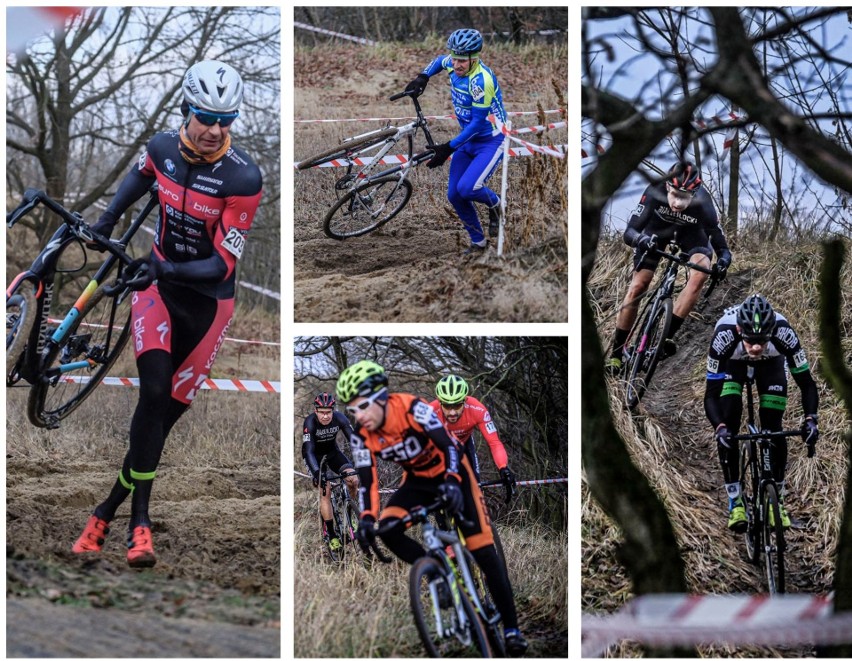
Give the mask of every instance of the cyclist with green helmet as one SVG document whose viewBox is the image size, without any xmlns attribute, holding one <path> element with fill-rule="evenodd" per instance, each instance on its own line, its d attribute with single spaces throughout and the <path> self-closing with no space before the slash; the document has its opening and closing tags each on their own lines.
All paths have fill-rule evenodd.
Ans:
<svg viewBox="0 0 852 661">
<path fill-rule="evenodd" d="M 502 616 L 507 650 L 511 656 L 519 656 L 527 649 L 527 643 L 519 631 L 513 593 L 507 570 L 496 550 L 487 508 L 469 460 L 459 456 L 458 446 L 427 402 L 412 394 L 389 393 L 387 375 L 381 366 L 369 360 L 363 360 L 348 367 L 341 373 L 337 383 L 337 395 L 355 421 L 351 442 L 353 462 L 359 473 L 361 485 L 359 491 L 361 518 L 357 533 L 358 542 L 367 550 L 375 540 L 377 519 L 388 521 L 402 518 L 415 507 L 430 504 L 440 497 L 448 514 L 461 513 L 467 523 L 460 526 L 468 548 L 485 574 L 489 589 Z M 382 535 L 383 542 L 396 555 L 410 565 L 427 553 L 422 544 L 405 535 L 405 531 L 396 528 Z M 381 512 L 377 469 L 378 459 L 394 462 L 403 468 L 402 481 Z"/>
<path fill-rule="evenodd" d="M 516 481 L 513 473 L 508 466 L 508 459 L 506 451 L 498 435 L 495 424 L 487 408 L 478 400 L 469 394 L 470 390 L 468 383 L 459 375 L 449 374 L 438 380 L 435 391 L 437 399 L 429 403 L 443 424 L 459 442 L 470 461 L 477 479 L 480 480 L 480 467 L 473 436 L 474 429 L 478 428 L 488 445 L 495 465 L 498 469 L 500 477 L 506 490 L 506 502 L 510 500 L 515 490 Z"/>
</svg>

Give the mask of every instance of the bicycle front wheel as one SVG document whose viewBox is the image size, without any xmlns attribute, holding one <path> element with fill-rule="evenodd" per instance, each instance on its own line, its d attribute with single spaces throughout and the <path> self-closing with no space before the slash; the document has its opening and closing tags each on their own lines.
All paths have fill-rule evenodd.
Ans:
<svg viewBox="0 0 852 661">
<path fill-rule="evenodd" d="M 398 129 L 392 128 L 381 129 L 359 136 L 345 140 L 339 145 L 325 150 L 317 155 L 305 159 L 297 164 L 297 170 L 303 170 L 317 166 L 330 161 L 344 158 L 356 148 L 366 149 L 379 143 L 396 134 Z"/>
<path fill-rule="evenodd" d="M 754 564 L 759 564 L 761 551 L 760 547 L 761 527 L 758 514 L 757 497 L 751 473 L 753 468 L 751 460 L 751 444 L 747 442 L 740 442 L 740 483 L 741 493 L 747 516 L 747 525 L 745 535 L 746 554 L 749 561 Z"/>
<path fill-rule="evenodd" d="M 499 658 L 505 657 L 504 640 L 504 628 L 499 610 L 489 588 L 485 573 L 476 562 L 471 552 L 465 547 L 464 552 L 467 563 L 470 568 L 479 603 L 482 607 L 481 619 L 494 655 Z M 495 547 L 501 560 L 505 564 L 502 553 L 502 547 L 498 546 L 498 539 L 495 535 Z M 471 594 L 471 601 L 476 609 L 476 603 Z"/>
<path fill-rule="evenodd" d="M 7 340 L 6 366 L 7 372 L 7 385 L 17 382 L 20 378 L 20 369 L 26 347 L 34 326 L 37 314 L 37 306 L 34 290 L 29 282 L 24 282 L 20 288 L 11 296 L 7 298 L 6 312 Z"/>
<path fill-rule="evenodd" d="M 460 603 L 460 613 L 454 605 L 444 568 L 435 558 L 422 557 L 413 564 L 410 575 L 410 603 L 417 630 L 429 656 L 434 658 L 449 657 L 491 658 L 491 650 L 482 624 L 464 591 L 459 591 Z"/>
<path fill-rule="evenodd" d="M 780 505 L 775 485 L 770 483 L 766 485 L 763 497 L 764 510 L 763 535 L 766 574 L 769 594 L 783 594 L 785 590 L 785 570 L 784 561 L 785 549 L 784 530 L 780 512 Z"/>
<path fill-rule="evenodd" d="M 673 300 L 666 298 L 660 307 L 649 309 L 639 326 L 639 333 L 630 352 L 630 362 L 627 380 L 626 395 L 626 405 L 631 409 L 636 407 L 649 386 L 654 373 L 661 358 L 663 343 L 668 334 L 671 324 L 673 312 Z"/>
<path fill-rule="evenodd" d="M 396 175 L 379 178 L 354 188 L 341 198 L 331 209 L 324 218 L 324 232 L 329 237 L 338 240 L 364 235 L 375 230 L 396 216 L 409 202 L 412 192 L 412 184 L 406 179 L 401 179 Z"/>
<path fill-rule="evenodd" d="M 340 516 L 342 525 L 341 532 L 341 538 L 344 546 L 350 545 L 349 553 L 353 553 L 357 545 L 355 536 L 359 523 L 360 513 L 358 507 L 351 498 L 347 494 L 342 503 L 340 512 Z"/>
<path fill-rule="evenodd" d="M 126 345 L 130 333 L 131 299 L 128 291 L 120 296 L 106 296 L 104 283 L 95 290 L 60 342 L 59 347 L 53 350 L 42 370 L 41 375 L 31 389 L 28 401 L 28 417 L 34 426 L 52 429 L 79 406 L 94 390 L 108 373 Z"/>
</svg>

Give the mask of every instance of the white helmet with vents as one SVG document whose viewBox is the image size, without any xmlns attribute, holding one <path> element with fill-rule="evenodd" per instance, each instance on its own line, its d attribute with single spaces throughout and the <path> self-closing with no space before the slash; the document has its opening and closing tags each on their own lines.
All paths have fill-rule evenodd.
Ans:
<svg viewBox="0 0 852 661">
<path fill-rule="evenodd" d="M 183 83 L 184 100 L 199 109 L 222 113 L 232 113 L 237 111 L 242 100 L 244 87 L 241 77 L 234 68 L 227 64 L 214 60 L 205 60 L 191 66 L 186 72 Z"/>
</svg>

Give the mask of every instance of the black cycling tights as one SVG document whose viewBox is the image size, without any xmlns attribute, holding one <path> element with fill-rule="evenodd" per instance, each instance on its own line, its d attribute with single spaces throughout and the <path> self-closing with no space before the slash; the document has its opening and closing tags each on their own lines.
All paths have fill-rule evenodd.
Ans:
<svg viewBox="0 0 852 661">
<path fill-rule="evenodd" d="M 127 485 L 133 485 L 130 530 L 139 525 L 150 525 L 148 509 L 154 473 L 159 462 L 166 438 L 174 425 L 190 406 L 171 398 L 173 364 L 171 355 L 167 352 L 158 350 L 144 352 L 137 360 L 140 385 L 140 396 L 132 419 L 130 431 L 130 446 L 121 469 L 121 476 L 116 482 L 106 500 L 96 508 L 95 515 L 106 521 L 112 520 L 118 507 L 132 491 Z M 143 479 L 138 478 L 139 474 L 146 475 Z"/>
<path fill-rule="evenodd" d="M 485 574 L 487 583 L 495 603 L 502 617 L 504 628 L 517 628 L 517 616 L 512 588 L 509 579 L 506 567 L 497 554 L 494 544 L 472 551 L 473 557 Z M 382 535 L 382 540 L 393 553 L 409 564 L 413 564 L 417 559 L 425 555 L 426 551 L 419 543 L 405 535 L 403 531 L 396 528 L 393 532 Z M 392 521 L 391 517 L 383 521 Z"/>
</svg>

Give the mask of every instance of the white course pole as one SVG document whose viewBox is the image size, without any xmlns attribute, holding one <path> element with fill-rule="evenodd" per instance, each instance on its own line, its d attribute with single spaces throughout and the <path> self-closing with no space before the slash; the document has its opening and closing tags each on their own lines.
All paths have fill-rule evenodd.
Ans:
<svg viewBox="0 0 852 661">
<path fill-rule="evenodd" d="M 503 163 L 501 189 L 500 197 L 501 211 L 501 217 L 499 227 L 497 252 L 499 258 L 502 254 L 504 239 L 504 226 L 506 215 L 507 197 L 506 199 L 507 187 L 509 152 L 509 147 L 510 141 L 507 135 L 504 140 L 503 149 Z M 507 120 L 506 125 L 507 129 L 511 131 L 511 121 Z"/>
</svg>

